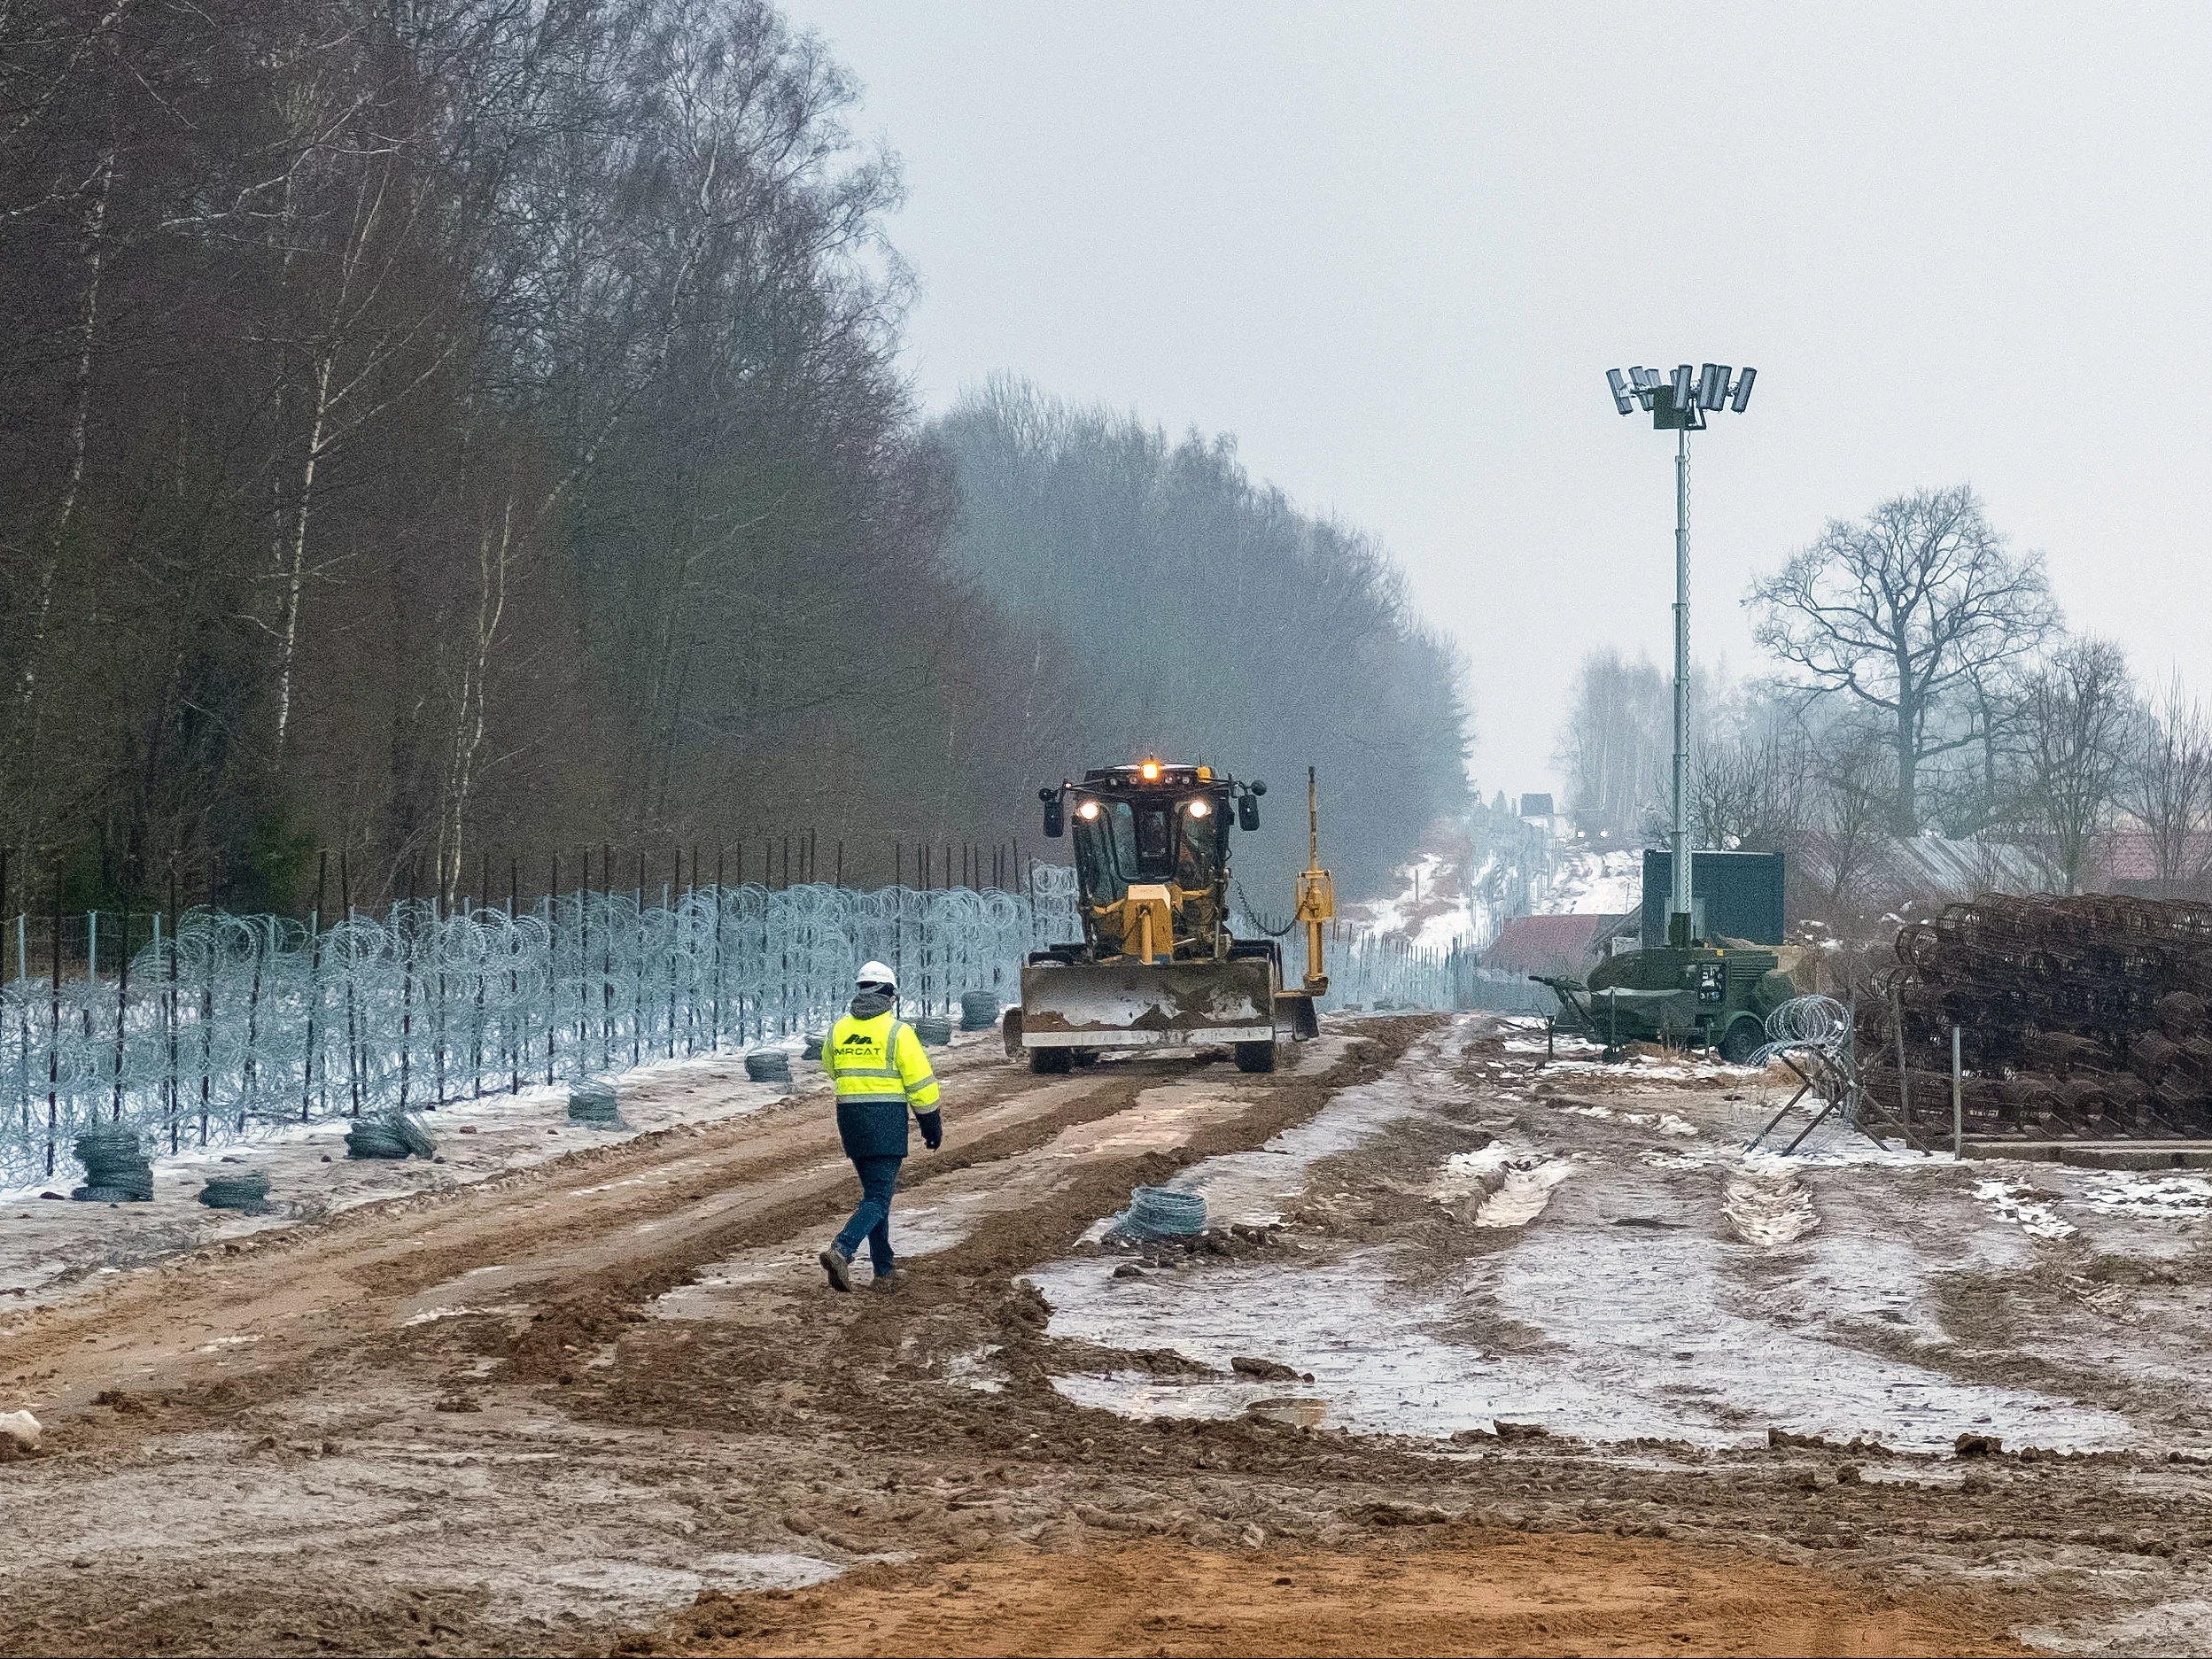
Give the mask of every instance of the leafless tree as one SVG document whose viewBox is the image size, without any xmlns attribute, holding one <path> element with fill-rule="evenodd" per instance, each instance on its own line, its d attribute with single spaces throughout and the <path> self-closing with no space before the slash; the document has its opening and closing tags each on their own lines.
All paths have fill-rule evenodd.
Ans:
<svg viewBox="0 0 2212 1659">
<path fill-rule="evenodd" d="M 2053 879 L 2066 893 L 2076 892 L 2097 838 L 2110 824 L 2129 766 L 2134 702 L 2132 684 L 2123 651 L 2108 640 L 2087 638 L 2068 642 L 2023 679 L 2020 698 L 2013 814 L 2015 824 L 2038 847 Z"/>
<path fill-rule="evenodd" d="M 2177 671 L 2171 675 L 2137 725 L 2134 749 L 2123 782 L 2122 801 L 2149 838 L 2159 881 L 2176 886 L 2200 881 L 2212 871 L 2212 720 L 2200 702 L 2188 695 Z"/>
<path fill-rule="evenodd" d="M 1556 761 L 1565 775 L 1568 808 L 1583 826 L 1627 841 L 1641 832 L 1648 810 L 1667 799 L 1672 710 L 1671 696 L 1664 676 L 1648 658 L 1626 659 L 1618 649 L 1607 647 L 1587 653 L 1578 671 L 1572 702 L 1560 729 Z"/>
<path fill-rule="evenodd" d="M 1820 745 L 1807 779 L 1811 795 L 1806 836 L 1807 849 L 1818 869 L 1820 895 L 1828 911 L 1840 914 L 1872 897 L 1873 885 L 1889 864 L 1893 772 L 1882 735 L 1844 724 Z"/>
<path fill-rule="evenodd" d="M 1808 804 L 1805 787 L 1812 759 L 1801 733 L 1786 727 L 1710 736 L 1695 752 L 1690 775 L 1690 819 L 1698 846 L 1715 849 L 1793 852 L 1800 847 Z"/>
<path fill-rule="evenodd" d="M 1756 612 L 1755 636 L 1761 647 L 1802 672 L 1807 689 L 1851 700 L 1882 717 L 1889 733 L 1896 779 L 1891 799 L 1892 829 L 1900 835 L 1916 833 L 1921 817 L 1917 788 L 1921 768 L 1932 756 L 1975 742 L 1974 731 L 1947 729 L 1940 717 L 1946 704 L 2003 663 L 2034 652 L 2057 624 L 2040 556 L 2012 556 L 1970 488 L 1962 485 L 1939 491 L 1923 490 L 1882 503 L 1862 522 L 1831 521 L 1816 543 L 1794 555 L 1776 575 L 1754 582 L 1748 601 Z"/>
</svg>

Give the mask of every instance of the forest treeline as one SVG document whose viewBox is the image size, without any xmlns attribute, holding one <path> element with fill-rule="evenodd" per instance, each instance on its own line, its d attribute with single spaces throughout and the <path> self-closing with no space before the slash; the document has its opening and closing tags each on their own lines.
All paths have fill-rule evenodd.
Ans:
<svg viewBox="0 0 2212 1659">
<path fill-rule="evenodd" d="M 1250 480 L 1228 440 L 1191 433 L 1176 441 L 1134 416 L 1072 406 L 1003 377 L 964 399 L 935 428 L 959 478 L 963 510 L 956 542 L 962 571 L 1001 599 L 1034 647 L 1017 737 L 1028 766 L 1046 779 L 1153 752 L 1210 764 L 1271 784 L 1261 833 L 1237 855 L 1266 874 L 1269 890 L 1248 880 L 1255 910 L 1287 911 L 1287 875 L 1306 861 L 1305 768 L 1315 767 L 1331 867 L 1352 892 L 1377 890 L 1432 823 L 1466 810 L 1466 714 L 1458 691 L 1463 668 L 1451 646 L 1419 623 L 1397 567 L 1360 531 L 1299 512 L 1279 492 Z"/>
<path fill-rule="evenodd" d="M 1409 617 L 1391 566 L 1355 534 L 1307 521 L 1238 473 L 1225 449 L 1067 420 L 994 391 L 927 430 L 896 363 L 910 275 L 884 231 L 901 190 L 896 162 L 850 137 L 856 85 L 821 44 L 759 0 L 435 0 L 400 8 L 328 0 L 266 6 L 97 0 L 0 12 L 0 841 L 34 891 L 58 869 L 71 908 L 155 895 L 174 866 L 236 906 L 299 906 L 322 848 L 349 851 L 358 893 L 476 891 L 485 857 L 723 843 L 811 826 L 859 881 L 889 879 L 893 841 L 1032 839 L 1036 785 L 1136 745 L 1192 744 L 1277 777 L 1368 744 L 1423 780 L 1401 809 L 1366 810 L 1378 865 L 1406 850 L 1428 805 L 1450 800 L 1463 748 L 1449 659 Z M 1036 446 L 1058 420 L 1058 462 Z"/>
<path fill-rule="evenodd" d="M 2212 716 L 2175 676 L 2142 686 L 2117 643 L 2068 630 L 2039 555 L 2014 552 L 1972 490 L 1963 485 L 1896 496 L 1857 520 L 1832 520 L 1815 540 L 1754 583 L 1745 599 L 1766 664 L 1741 682 L 1715 671 L 1693 672 L 1688 806 L 1697 845 L 1787 852 L 1796 915 L 1851 927 L 1900 899 L 1896 841 L 1927 833 L 1973 843 L 1987 884 L 2073 892 L 2098 878 L 2100 842 L 2118 830 L 2137 839 L 2131 875 L 2183 893 L 2212 880 Z M 1586 832 L 1635 845 L 1660 839 L 1670 797 L 1671 689 L 1651 662 L 1602 648 L 1584 658 L 1558 749 L 1572 810 Z"/>
</svg>

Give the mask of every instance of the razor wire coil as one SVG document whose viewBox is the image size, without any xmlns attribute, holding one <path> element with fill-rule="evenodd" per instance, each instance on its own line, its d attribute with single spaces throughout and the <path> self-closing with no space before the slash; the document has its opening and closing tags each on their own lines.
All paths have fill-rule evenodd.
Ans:
<svg viewBox="0 0 2212 1659">
<path fill-rule="evenodd" d="M 568 891 L 520 911 L 415 900 L 329 922 L 195 909 L 128 957 L 127 972 L 0 981 L 0 1189 L 51 1179 L 71 1159 L 78 1135 L 124 1135 L 155 1155 L 229 1144 L 286 1125 L 347 1119 L 381 1145 L 393 1117 L 531 1086 L 597 1082 L 641 1066 L 718 1051 L 796 1050 L 844 1011 L 858 966 L 874 958 L 893 965 L 910 1018 L 936 1029 L 1019 999 L 1019 971 L 1029 950 L 1081 937 L 1073 868 L 1037 864 L 1024 891 L 892 888 L 865 892 L 825 885 Z M 1450 957 L 1357 937 L 1331 944 L 1329 1008 L 1450 1008 L 1455 1001 Z"/>
</svg>

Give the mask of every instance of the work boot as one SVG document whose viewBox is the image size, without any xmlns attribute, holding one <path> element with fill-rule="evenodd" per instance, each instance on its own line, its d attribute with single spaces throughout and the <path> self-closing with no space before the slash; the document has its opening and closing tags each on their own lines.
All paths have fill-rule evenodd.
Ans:
<svg viewBox="0 0 2212 1659">
<path fill-rule="evenodd" d="M 870 1287 L 873 1291 L 888 1294 L 895 1292 L 903 1287 L 906 1275 L 894 1268 L 883 1270 L 874 1274 Z"/>
<path fill-rule="evenodd" d="M 830 1286 L 841 1292 L 850 1292 L 852 1287 L 850 1273 L 850 1260 L 841 1252 L 834 1246 L 820 1252 L 819 1260 L 827 1276 Z"/>
</svg>

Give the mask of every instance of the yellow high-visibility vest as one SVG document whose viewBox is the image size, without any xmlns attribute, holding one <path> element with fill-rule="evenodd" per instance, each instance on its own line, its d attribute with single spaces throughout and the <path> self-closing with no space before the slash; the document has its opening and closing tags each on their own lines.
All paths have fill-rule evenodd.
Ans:
<svg viewBox="0 0 2212 1659">
<path fill-rule="evenodd" d="M 848 1015 L 837 1020 L 823 1047 L 822 1058 L 839 1100 L 905 1100 L 918 1115 L 937 1110 L 940 1090 L 920 1040 L 912 1027 L 889 1012 L 865 1020 Z"/>
</svg>

